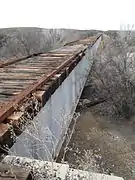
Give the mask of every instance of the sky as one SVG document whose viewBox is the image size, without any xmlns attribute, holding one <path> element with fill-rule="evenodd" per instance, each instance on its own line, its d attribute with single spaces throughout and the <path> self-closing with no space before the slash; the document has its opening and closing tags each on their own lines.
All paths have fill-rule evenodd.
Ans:
<svg viewBox="0 0 135 180">
<path fill-rule="evenodd" d="M 125 29 L 128 27 L 132 27 L 135 23 L 135 0 L 0 0 L 0 28 L 17 27 L 30 27 L 53 28 L 60 28 L 83 29 L 93 29 L 108 30 L 121 29 L 119 28 Z"/>
</svg>

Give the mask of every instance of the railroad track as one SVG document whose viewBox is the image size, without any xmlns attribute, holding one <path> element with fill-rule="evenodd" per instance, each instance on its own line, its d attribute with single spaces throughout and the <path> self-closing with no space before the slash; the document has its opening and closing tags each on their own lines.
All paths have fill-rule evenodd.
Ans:
<svg viewBox="0 0 135 180">
<path fill-rule="evenodd" d="M 15 59 L 9 60 L 0 64 L 0 145 L 7 143 L 5 139 L 9 139 L 9 124 L 13 126 L 16 134 L 20 128 L 21 117 L 30 109 L 34 108 L 35 106 L 29 108 L 29 102 L 32 100 L 31 106 L 37 101 L 39 106 L 38 111 L 42 108 L 49 98 L 60 85 L 67 76 L 83 57 L 88 46 L 91 41 L 91 45 L 100 37 L 95 37 L 91 39 L 77 41 L 70 43 L 59 49 L 51 51 L 47 53 L 40 53 L 31 55 L 27 57 L 23 57 L 19 59 Z M 38 112 L 36 111 L 32 117 L 36 116 Z"/>
</svg>

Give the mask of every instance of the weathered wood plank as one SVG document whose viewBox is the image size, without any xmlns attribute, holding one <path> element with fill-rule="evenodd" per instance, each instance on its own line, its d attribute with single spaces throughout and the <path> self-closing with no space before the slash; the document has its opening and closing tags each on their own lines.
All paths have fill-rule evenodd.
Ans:
<svg viewBox="0 0 135 180">
<path fill-rule="evenodd" d="M 0 77 L 1 79 L 4 75 L 4 77 L 9 77 L 9 76 L 21 78 L 24 77 L 31 77 L 35 76 L 36 77 L 40 77 L 41 74 L 44 74 L 42 73 L 39 74 L 35 73 L 23 73 L 17 72 L 5 73 L 1 72 L 3 73 L 0 73 Z"/>
<path fill-rule="evenodd" d="M 12 81 L 16 80 L 20 81 L 21 80 L 36 80 L 40 77 L 25 77 L 21 76 L 23 77 L 18 76 L 14 77 L 16 76 L 0 76 L 0 79 L 3 80 L 14 80 Z"/>
<path fill-rule="evenodd" d="M 16 79 L 11 81 L 12 80 L 5 79 L 7 80 L 0 80 L 0 84 L 4 83 L 2 84 L 8 84 L 17 86 L 18 85 L 18 86 L 23 85 L 30 85 L 28 84 L 33 83 L 33 81 L 31 80 L 25 79 L 27 80 L 21 80 L 21 84 L 20 81 L 20 79 Z M 19 82 L 20 83 L 18 83 L 18 82 Z"/>
<path fill-rule="evenodd" d="M 43 57 L 52 57 L 50 58 L 55 57 L 62 57 L 74 55 L 71 53 L 65 53 L 57 52 L 59 53 L 50 52 L 52 53 L 45 54 L 41 54 L 38 56 Z"/>
<path fill-rule="evenodd" d="M 2 139 L 4 135 L 8 130 L 9 126 L 8 128 L 8 124 L 1 123 L 0 126 L 0 141 Z"/>
</svg>

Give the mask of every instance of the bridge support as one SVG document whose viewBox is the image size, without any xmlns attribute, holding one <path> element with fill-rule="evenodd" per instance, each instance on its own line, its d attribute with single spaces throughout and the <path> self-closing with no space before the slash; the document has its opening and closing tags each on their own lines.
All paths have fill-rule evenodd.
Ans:
<svg viewBox="0 0 135 180">
<path fill-rule="evenodd" d="M 88 75 L 91 69 L 92 64 L 94 59 L 94 57 L 101 40 L 101 36 L 93 46 L 88 48 L 85 55 L 82 59 L 77 65 L 71 72 L 68 76 L 51 96 L 50 98 L 38 114 L 31 123 L 25 130 L 17 139 L 15 144 L 12 147 L 9 152 L 9 154 L 24 157 L 46 160 L 51 161 L 53 157 L 57 156 L 59 152 L 63 142 L 68 128 L 71 121 L 83 89 Z"/>
</svg>

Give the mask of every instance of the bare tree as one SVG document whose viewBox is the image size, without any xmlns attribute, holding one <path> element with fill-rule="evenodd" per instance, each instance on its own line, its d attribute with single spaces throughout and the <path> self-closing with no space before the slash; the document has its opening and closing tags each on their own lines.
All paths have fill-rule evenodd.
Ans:
<svg viewBox="0 0 135 180">
<path fill-rule="evenodd" d="M 95 79 L 99 81 L 103 88 L 102 89 L 98 95 L 108 99 L 108 101 L 110 104 L 109 110 L 107 106 L 107 109 L 109 116 L 113 111 L 113 116 L 114 114 L 122 117 L 123 118 L 129 118 L 134 114 L 135 110 L 135 88 L 133 75 L 134 75 L 135 64 L 134 62 L 135 58 L 134 54 L 130 48 L 129 47 L 128 43 L 129 37 L 126 37 L 131 35 L 128 31 L 127 35 L 123 38 L 122 38 L 120 33 L 116 32 L 114 37 L 114 33 L 113 35 L 113 39 L 109 36 L 104 34 L 103 36 L 103 40 L 105 45 L 104 50 L 102 50 L 99 54 L 95 63 L 95 67 L 94 67 L 92 75 L 92 79 L 95 80 Z"/>
</svg>

